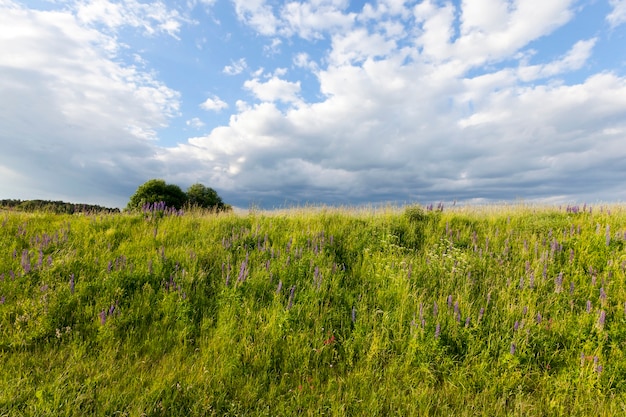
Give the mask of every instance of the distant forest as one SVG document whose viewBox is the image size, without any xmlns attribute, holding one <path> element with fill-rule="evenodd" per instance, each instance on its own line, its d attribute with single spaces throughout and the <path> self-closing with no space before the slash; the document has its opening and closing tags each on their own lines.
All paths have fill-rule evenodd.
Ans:
<svg viewBox="0 0 626 417">
<path fill-rule="evenodd" d="M 38 200 L 26 200 L 4 199 L 0 201 L 0 208 L 26 212 L 33 212 L 40 211 L 51 212 L 59 214 L 90 213 L 117 213 L 121 211 L 117 208 L 108 208 L 97 205 L 85 204 L 77 204 L 60 201 Z"/>
</svg>

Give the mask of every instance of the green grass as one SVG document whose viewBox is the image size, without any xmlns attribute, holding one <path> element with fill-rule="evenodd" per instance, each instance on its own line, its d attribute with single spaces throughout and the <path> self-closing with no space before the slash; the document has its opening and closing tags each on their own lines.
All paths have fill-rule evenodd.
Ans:
<svg viewBox="0 0 626 417">
<path fill-rule="evenodd" d="M 623 415 L 626 411 L 626 211 L 621 205 L 574 212 L 556 208 L 521 205 L 429 211 L 417 207 L 362 210 L 321 208 L 235 214 L 188 213 L 182 216 L 130 214 L 66 215 L 0 212 L 0 411 L 0 416 L 244 416 L 391 416 L 425 415 L 442 416 L 554 416 Z"/>
</svg>

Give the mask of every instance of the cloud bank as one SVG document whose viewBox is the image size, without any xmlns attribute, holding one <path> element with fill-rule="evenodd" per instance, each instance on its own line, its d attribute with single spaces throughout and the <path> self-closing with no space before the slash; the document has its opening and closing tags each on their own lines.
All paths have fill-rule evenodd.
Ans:
<svg viewBox="0 0 626 417">
<path fill-rule="evenodd" d="M 220 74 L 240 82 L 236 101 L 210 92 L 195 106 L 208 113 L 229 112 L 228 121 L 192 138 L 182 132 L 177 144 L 165 145 L 159 139 L 159 132 L 179 116 L 196 129 L 207 127 L 200 118 L 180 114 L 185 95 L 166 85 L 157 72 L 141 63 L 122 60 L 128 50 L 119 36 L 124 30 L 134 30 L 146 38 L 165 37 L 184 43 L 184 28 L 195 24 L 189 10 L 158 1 L 150 7 L 136 1 L 78 1 L 64 9 L 43 11 L 4 0 L 0 2 L 0 144 L 0 175 L 7 179 L 0 190 L 6 198 L 56 198 L 123 206 L 136 187 L 149 178 L 162 178 L 183 186 L 199 181 L 216 189 L 228 203 L 243 206 L 253 203 L 269 207 L 300 203 L 355 204 L 390 201 L 399 202 L 536 200 L 567 201 L 624 201 L 626 110 L 626 80 L 623 67 L 603 67 L 594 52 L 608 37 L 623 36 L 625 2 L 612 0 L 601 27 L 585 36 L 570 37 L 556 45 L 546 42 L 576 19 L 583 18 L 587 5 L 574 1 L 488 0 L 459 2 L 379 0 L 354 9 L 344 0 L 314 0 L 302 2 L 233 1 L 231 6 L 240 25 L 265 44 L 280 49 L 285 60 L 278 68 L 253 64 L 251 58 L 232 57 Z M 217 7 L 215 2 L 204 2 L 205 11 Z"/>
</svg>

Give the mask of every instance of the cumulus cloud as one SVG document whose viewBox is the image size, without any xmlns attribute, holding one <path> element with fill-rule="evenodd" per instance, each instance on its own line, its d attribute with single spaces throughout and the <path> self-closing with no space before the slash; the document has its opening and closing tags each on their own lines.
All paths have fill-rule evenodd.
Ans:
<svg viewBox="0 0 626 417">
<path fill-rule="evenodd" d="M 171 146 L 158 145 L 158 131 L 181 112 L 181 96 L 158 79 L 157 74 L 117 60 L 121 46 L 112 29 L 126 25 L 149 35 L 181 36 L 181 29 L 159 29 L 159 21 L 178 21 L 174 12 L 162 19 L 135 12 L 156 31 L 150 32 L 141 24 L 121 23 L 111 1 L 82 1 L 94 9 L 44 12 L 30 10 L 0 1 L 0 30 L 0 123 L 8 128 L 0 132 L 0 174 L 27 190 L 49 189 L 51 199 L 98 189 L 98 195 L 111 184 L 110 193 L 130 195 L 140 180 L 159 176 L 182 185 L 200 181 L 217 189 L 227 202 L 245 206 L 252 200 L 270 206 L 294 202 L 352 203 L 381 201 L 500 200 L 516 198 L 558 200 L 626 198 L 620 179 L 625 176 L 626 78 L 618 71 L 594 67 L 594 52 L 603 40 L 603 33 L 582 36 L 546 54 L 539 53 L 541 42 L 579 13 L 574 0 L 479 0 L 455 2 L 390 0 L 369 1 L 358 11 L 346 0 L 319 0 L 284 3 L 232 0 L 236 17 L 260 39 L 257 52 L 223 67 L 221 79 L 235 84 L 228 97 L 232 109 L 221 97 L 209 96 L 199 107 L 210 112 L 229 110 L 227 123 L 210 125 L 214 113 L 184 118 L 188 127 L 211 129 Z M 607 19 L 614 31 L 621 23 L 622 2 L 614 1 Z M 278 47 L 290 50 L 288 63 L 279 62 L 280 54 L 267 54 Z M 263 54 L 263 45 L 269 45 L 263 62 L 252 61 Z M 132 9 L 133 0 L 114 3 Z M 247 73 L 246 79 L 226 76 Z M 194 109 L 205 97 L 192 101 Z"/>
<path fill-rule="evenodd" d="M 12 198 L 65 198 L 72 201 L 83 200 L 117 204 L 121 195 L 128 193 L 147 172 L 157 171 L 159 164 L 152 159 L 154 152 L 152 141 L 156 138 L 156 129 L 167 125 L 169 119 L 179 112 L 179 94 L 156 79 L 132 66 L 120 64 L 113 55 L 115 40 L 93 29 L 85 27 L 76 16 L 68 12 L 40 11 L 28 10 L 16 4 L 4 2 L 0 9 L 0 51 L 0 96 L 0 118 L 3 128 L 0 132 L 0 166 L 3 172 L 22 177 Z"/>
<path fill-rule="evenodd" d="M 228 108 L 228 104 L 216 96 L 215 96 L 207 98 L 203 103 L 199 104 L 201 108 L 208 111 L 219 111 Z"/>
<path fill-rule="evenodd" d="M 532 63 L 529 43 L 552 32 L 572 18 L 572 2 L 559 0 L 543 6 L 534 1 L 507 2 L 487 1 L 465 2 L 458 8 L 425 0 L 410 10 L 405 2 L 378 2 L 377 9 L 367 4 L 357 22 L 378 17 L 377 25 L 355 27 L 345 33 L 332 33 L 327 62 L 313 62 L 306 53 L 295 54 L 294 65 L 303 68 L 314 68 L 323 100 L 281 110 L 275 102 L 299 100 L 300 85 L 275 76 L 266 80 L 256 78 L 243 83 L 263 104 L 242 107 L 227 126 L 218 127 L 206 136 L 191 139 L 164 157 L 178 160 L 197 155 L 214 169 L 206 178 L 233 193 L 276 202 L 319 200 L 331 202 L 359 201 L 460 199 L 478 201 L 524 198 L 567 199 L 596 196 L 597 185 L 584 179 L 588 172 L 618 198 L 626 197 L 615 180 L 618 160 L 626 156 L 617 133 L 625 131 L 626 101 L 625 79 L 610 73 L 593 74 L 578 84 L 568 85 L 553 78 L 582 68 L 591 56 L 598 38 L 577 40 L 567 52 L 551 61 Z M 385 28 L 385 16 L 417 22 L 418 31 Z M 471 69 L 487 64 L 478 74 L 468 75 Z M 547 80 L 547 84 L 526 84 L 539 79 Z M 456 17 L 460 16 L 460 26 L 455 31 Z M 314 38 L 314 31 L 300 36 Z"/>
<path fill-rule="evenodd" d="M 279 101 L 286 103 L 297 103 L 301 101 L 298 95 L 300 88 L 300 82 L 292 82 L 279 78 L 275 75 L 266 81 L 261 81 L 257 78 L 245 82 L 244 87 L 252 92 L 257 99 L 270 102 Z"/>
</svg>

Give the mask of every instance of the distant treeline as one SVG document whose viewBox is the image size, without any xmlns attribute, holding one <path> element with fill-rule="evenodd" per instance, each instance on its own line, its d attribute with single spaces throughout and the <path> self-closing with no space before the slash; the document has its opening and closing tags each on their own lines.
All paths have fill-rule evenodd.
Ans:
<svg viewBox="0 0 626 417">
<path fill-rule="evenodd" d="M 121 211 L 117 208 L 108 208 L 97 205 L 85 204 L 77 204 L 60 201 L 38 200 L 27 200 L 5 199 L 0 201 L 0 208 L 10 209 L 18 211 L 31 212 L 41 211 L 50 212 L 61 214 L 88 213 L 118 213 Z"/>
</svg>

